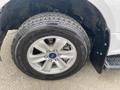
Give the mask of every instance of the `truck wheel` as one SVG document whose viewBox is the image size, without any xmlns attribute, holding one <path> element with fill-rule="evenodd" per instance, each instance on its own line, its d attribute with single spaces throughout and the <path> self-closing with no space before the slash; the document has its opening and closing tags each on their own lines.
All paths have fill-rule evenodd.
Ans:
<svg viewBox="0 0 120 90">
<path fill-rule="evenodd" d="M 22 24 L 18 31 L 18 32 L 13 41 L 12 48 L 11 47 L 12 55 L 13 59 L 17 67 L 26 74 L 34 78 L 48 80 L 61 79 L 71 75 L 75 73 L 81 69 L 85 63 L 89 55 L 90 51 L 90 42 L 88 37 L 85 31 L 79 23 L 70 17 L 66 15 L 59 13 L 51 12 L 47 12 L 49 13 L 42 13 L 34 16 L 29 19 Z"/>
</svg>

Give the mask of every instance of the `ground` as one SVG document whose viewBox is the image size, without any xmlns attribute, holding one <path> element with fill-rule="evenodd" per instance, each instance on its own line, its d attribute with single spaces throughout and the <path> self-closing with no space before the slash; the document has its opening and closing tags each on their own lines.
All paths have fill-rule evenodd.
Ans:
<svg viewBox="0 0 120 90">
<path fill-rule="evenodd" d="M 34 79 L 22 73 L 14 64 L 12 60 L 10 51 L 11 45 L 13 38 L 16 33 L 16 31 L 9 31 L 6 37 L 2 46 L 1 55 L 2 61 L 0 61 L 0 90 L 120 90 L 120 70 L 108 71 L 104 71 L 101 75 L 97 73 L 89 61 L 87 63 L 78 73 L 72 76 L 62 80 L 50 81 L 46 81 Z"/>
</svg>

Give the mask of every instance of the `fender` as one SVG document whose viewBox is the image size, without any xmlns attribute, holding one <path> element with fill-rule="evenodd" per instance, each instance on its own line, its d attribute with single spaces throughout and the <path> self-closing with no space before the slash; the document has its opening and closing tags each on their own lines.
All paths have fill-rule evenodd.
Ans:
<svg viewBox="0 0 120 90">
<path fill-rule="evenodd" d="M 18 29 L 21 24 L 30 17 L 39 13 L 46 12 L 59 12 L 68 15 L 73 18 L 81 24 L 86 31 L 91 41 L 92 48 L 90 58 L 92 63 L 97 71 L 97 72 L 101 73 L 103 68 L 105 59 L 108 51 L 109 46 L 110 34 L 109 30 L 103 15 L 101 13 L 96 7 L 96 6 L 89 1 L 87 0 L 34 0 L 34 3 L 33 0 L 12 0 L 9 2 L 3 7 L 1 16 L 0 31 L 0 37 L 1 45 L 8 30 L 17 29 Z"/>
</svg>

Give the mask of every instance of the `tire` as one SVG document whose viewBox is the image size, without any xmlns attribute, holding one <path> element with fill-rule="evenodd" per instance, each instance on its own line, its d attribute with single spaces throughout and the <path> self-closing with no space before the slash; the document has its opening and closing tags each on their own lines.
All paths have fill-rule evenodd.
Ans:
<svg viewBox="0 0 120 90">
<path fill-rule="evenodd" d="M 79 23 L 70 17 L 60 13 L 50 12 L 46 13 L 42 13 L 34 16 L 29 19 L 22 24 L 19 29 L 16 36 L 15 37 L 12 44 L 11 51 L 13 59 L 16 65 L 21 71 L 30 76 L 34 78 L 45 80 L 52 80 L 61 79 L 69 76 L 75 73 L 81 69 L 84 65 L 85 64 L 88 57 L 89 57 L 90 51 L 90 42 L 88 37 L 85 31 Z M 51 70 L 51 71 L 47 72 L 38 71 L 38 69 L 33 68 L 29 61 L 29 56 L 28 51 L 29 53 L 29 48 L 38 40 L 42 40 L 43 37 L 48 37 L 50 36 L 54 36 L 56 41 L 59 38 L 64 39 L 63 41 L 64 43 L 64 40 L 67 40 L 71 42 L 71 49 L 73 44 L 74 48 L 75 46 L 76 56 L 74 63 L 69 67 L 69 68 L 64 71 L 60 72 L 60 70 L 54 69 Z M 53 57 L 50 57 L 50 53 L 47 58 L 53 60 Z M 57 60 L 55 61 L 51 61 L 53 62 L 57 62 Z M 60 73 L 55 73 L 58 71 Z M 53 40 L 54 42 L 54 38 L 52 38 Z M 52 55 L 54 54 L 56 53 L 52 53 Z M 48 40 L 49 42 L 50 45 L 50 41 Z M 37 51 L 36 49 L 35 54 Z M 47 43 L 48 45 L 48 42 L 46 41 Z M 74 58 L 74 53 L 73 56 Z M 56 58 L 55 56 L 54 59 Z M 52 43 L 51 45 L 53 45 Z M 59 57 L 58 55 L 57 57 Z M 64 60 L 63 58 L 62 60 Z M 57 65 L 56 66 L 57 68 Z M 53 73 L 52 71 L 53 70 Z"/>
</svg>

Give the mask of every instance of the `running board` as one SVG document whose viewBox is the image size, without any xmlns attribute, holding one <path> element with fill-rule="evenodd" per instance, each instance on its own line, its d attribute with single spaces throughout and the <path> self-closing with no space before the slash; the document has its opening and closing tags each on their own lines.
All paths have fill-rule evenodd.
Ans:
<svg viewBox="0 0 120 90">
<path fill-rule="evenodd" d="M 105 69 L 114 69 L 112 70 L 116 69 L 120 69 L 120 55 L 110 55 L 112 56 L 107 56 L 105 63 Z"/>
</svg>

